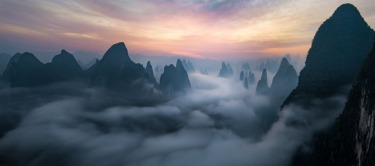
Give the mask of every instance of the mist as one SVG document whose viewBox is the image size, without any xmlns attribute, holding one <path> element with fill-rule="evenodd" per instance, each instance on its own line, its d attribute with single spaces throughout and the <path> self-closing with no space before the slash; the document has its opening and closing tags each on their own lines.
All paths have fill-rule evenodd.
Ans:
<svg viewBox="0 0 375 166">
<path fill-rule="evenodd" d="M 0 155 L 19 165 L 87 165 L 102 166 L 113 165 L 146 166 L 150 165 L 157 166 L 193 165 L 202 166 L 230 165 L 237 166 L 256 166 L 289 165 L 295 151 L 301 146 L 308 142 L 313 133 L 331 124 L 343 108 L 345 101 L 345 95 L 314 101 L 308 111 L 299 105 L 290 105 L 279 111 L 280 105 L 274 105 L 268 97 L 255 95 L 255 85 L 245 88 L 235 75 L 231 78 L 221 78 L 214 74 L 202 74 L 197 72 L 189 74 L 192 90 L 186 94 L 170 100 L 156 100 L 158 92 L 155 88 L 155 95 L 147 95 L 137 99 L 128 94 L 124 94 L 113 92 L 104 88 L 90 87 L 83 84 L 73 82 L 56 84 L 38 88 L 16 88 L 0 90 L 2 119 L 0 147 Z M 257 73 L 256 80 L 260 79 Z"/>
</svg>

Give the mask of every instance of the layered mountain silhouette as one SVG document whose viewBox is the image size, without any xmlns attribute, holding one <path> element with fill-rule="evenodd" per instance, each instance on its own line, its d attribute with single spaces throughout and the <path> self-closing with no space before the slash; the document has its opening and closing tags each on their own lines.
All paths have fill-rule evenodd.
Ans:
<svg viewBox="0 0 375 166">
<path fill-rule="evenodd" d="M 164 93 L 170 95 L 168 96 L 173 96 L 178 95 L 185 92 L 190 89 L 191 89 L 191 86 L 187 72 L 183 66 L 182 61 L 178 59 L 175 67 L 173 64 L 164 67 L 164 71 L 161 76 L 160 79 L 160 88 Z"/>
<path fill-rule="evenodd" d="M 300 74 L 297 88 L 289 95 L 284 104 L 306 100 L 308 100 L 312 97 L 326 97 L 334 95 L 345 86 L 350 85 L 355 81 L 361 66 L 365 58 L 371 50 L 374 32 L 368 25 L 362 17 L 356 7 L 351 4 L 343 4 L 334 12 L 332 16 L 321 25 L 314 38 L 306 60 L 306 64 Z"/>
<path fill-rule="evenodd" d="M 286 96 L 295 88 L 296 88 L 298 81 L 298 76 L 296 71 L 292 65 L 290 64 L 286 58 L 282 58 L 279 69 L 278 70 L 272 81 L 272 83 L 270 89 L 271 92 L 270 93 L 275 96 Z"/>
<path fill-rule="evenodd" d="M 129 57 L 127 48 L 123 42 L 121 42 L 111 46 L 106 52 L 101 60 L 97 60 L 88 70 L 82 70 L 77 61 L 72 54 L 63 49 L 60 54 L 53 57 L 52 62 L 44 64 L 39 61 L 33 54 L 27 52 L 22 54 L 18 53 L 11 58 L 1 78 L 12 87 L 26 87 L 41 86 L 59 82 L 70 81 L 79 81 L 86 82 L 95 86 L 104 86 L 108 88 L 113 88 L 119 90 L 138 90 L 147 85 L 153 85 L 156 89 L 160 88 L 154 76 L 152 64 L 148 62 L 145 69 L 141 64 L 134 63 Z M 169 94 L 173 94 L 185 91 L 191 88 L 189 79 L 186 71 L 180 59 L 178 60 L 175 68 L 174 65 L 166 66 L 162 75 L 160 87 L 162 91 Z"/>
<path fill-rule="evenodd" d="M 45 85 L 56 82 L 68 81 L 70 80 L 79 79 L 83 76 L 83 72 L 80 66 L 75 59 L 73 55 L 63 49 L 60 54 L 54 56 L 51 63 L 44 64 L 37 59 L 33 54 L 27 52 L 22 54 L 18 53 L 12 57 L 7 66 L 3 74 L 3 79 L 9 82 L 11 87 L 28 87 Z"/>
<path fill-rule="evenodd" d="M 263 69 L 262 73 L 261 78 L 258 82 L 256 88 L 256 94 L 259 95 L 268 95 L 269 93 L 268 81 L 267 70 L 265 69 Z"/>
<path fill-rule="evenodd" d="M 224 77 L 228 78 L 226 77 L 231 77 L 233 74 L 233 70 L 230 64 L 228 62 L 227 64 L 223 62 L 222 61 L 222 65 L 221 68 L 219 72 L 219 77 Z"/>
</svg>

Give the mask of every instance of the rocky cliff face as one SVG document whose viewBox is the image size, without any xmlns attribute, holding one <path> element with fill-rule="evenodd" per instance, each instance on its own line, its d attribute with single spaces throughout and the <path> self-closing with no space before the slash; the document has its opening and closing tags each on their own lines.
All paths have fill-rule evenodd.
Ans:
<svg viewBox="0 0 375 166">
<path fill-rule="evenodd" d="M 353 88 L 350 94 L 345 108 L 343 112 L 337 120 L 335 125 L 330 134 L 325 140 L 329 143 L 325 150 L 330 154 L 330 158 L 326 158 L 327 162 L 327 165 L 334 165 L 341 166 L 350 165 L 371 166 L 375 165 L 375 147 L 374 143 L 375 139 L 374 135 L 375 127 L 375 83 L 375 43 L 373 49 L 373 50 L 367 59 L 359 75 L 357 83 Z M 322 150 L 318 146 L 318 150 Z"/>
<path fill-rule="evenodd" d="M 164 67 L 164 71 L 161 76 L 160 79 L 160 90 L 164 92 L 164 94 L 169 95 L 167 96 L 172 96 L 184 93 L 188 90 L 192 88 L 191 87 L 188 75 L 185 69 L 184 68 L 182 63 L 180 59 L 178 59 L 176 65 L 177 66 L 172 65 L 166 66 Z"/>
<path fill-rule="evenodd" d="M 369 101 L 373 100 L 371 82 L 373 76 L 370 76 L 369 63 L 373 63 L 371 58 L 365 60 L 370 52 L 374 38 L 374 33 L 361 16 L 358 10 L 352 4 L 344 4 L 337 9 L 334 13 L 319 29 L 315 37 L 311 48 L 307 57 L 305 68 L 301 71 L 298 86 L 285 101 L 284 104 L 295 103 L 299 103 L 309 109 L 308 104 L 312 103 L 313 99 L 329 97 L 339 94 L 343 87 L 355 84 L 353 90 L 351 91 L 344 111 L 337 120 L 336 124 L 327 129 L 317 132 L 311 142 L 311 148 L 309 152 L 298 152 L 294 160 L 296 165 L 374 165 L 373 157 L 368 157 L 373 155 L 372 146 L 372 111 L 373 104 Z M 346 90 L 343 94 L 347 94 Z"/>
<path fill-rule="evenodd" d="M 374 32 L 363 19 L 356 7 L 350 4 L 344 4 L 337 9 L 332 16 L 321 25 L 314 38 L 310 49 L 307 56 L 305 68 L 300 73 L 298 85 L 297 87 L 286 100 L 284 104 L 306 100 L 315 97 L 326 97 L 331 96 L 341 90 L 344 86 L 351 85 L 357 77 L 358 73 L 363 62 L 366 57 L 371 50 Z"/>
</svg>

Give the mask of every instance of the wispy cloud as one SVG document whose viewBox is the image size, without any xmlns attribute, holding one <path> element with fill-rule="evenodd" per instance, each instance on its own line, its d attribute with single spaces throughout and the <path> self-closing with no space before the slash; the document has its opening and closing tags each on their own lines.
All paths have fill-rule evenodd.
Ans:
<svg viewBox="0 0 375 166">
<path fill-rule="evenodd" d="M 305 55 L 313 36 L 320 24 L 339 6 L 341 2 L 325 2 L 310 0 L 301 2 L 284 0 L 277 1 L 247 0 L 143 0 L 135 1 L 131 0 L 103 1 L 96 0 L 86 1 L 69 0 L 65 1 L 44 1 L 36 0 L 24 2 L 24 1 L 0 1 L 0 51 L 14 53 L 21 47 L 29 51 L 40 50 L 49 50 L 53 51 L 64 48 L 71 50 L 83 50 L 103 53 L 108 46 L 119 41 L 125 41 L 133 54 L 170 55 L 178 52 L 208 58 L 223 58 L 229 55 L 234 58 L 254 57 L 262 55 L 274 56 L 288 53 Z M 375 13 L 370 11 L 375 5 L 367 1 L 357 1 L 351 0 L 363 13 L 365 19 L 374 17 Z M 34 44 L 24 44 L 29 42 L 40 43 L 36 48 Z M 370 26 L 375 24 L 369 20 Z"/>
</svg>

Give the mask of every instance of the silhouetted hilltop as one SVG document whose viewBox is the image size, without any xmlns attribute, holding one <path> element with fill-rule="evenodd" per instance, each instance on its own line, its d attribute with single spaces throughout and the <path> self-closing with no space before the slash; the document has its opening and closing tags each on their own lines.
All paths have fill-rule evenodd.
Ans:
<svg viewBox="0 0 375 166">
<path fill-rule="evenodd" d="M 46 77 L 48 77 L 50 83 L 51 82 L 55 82 L 71 80 L 76 79 L 82 76 L 83 72 L 80 66 L 76 60 L 73 55 L 65 50 L 62 50 L 61 53 L 52 58 L 52 62 L 45 65 L 46 70 L 45 68 Z"/>
<path fill-rule="evenodd" d="M 295 88 L 296 88 L 298 81 L 298 77 L 297 73 L 294 68 L 288 61 L 286 58 L 283 58 L 280 64 L 280 66 L 277 72 L 272 81 L 272 83 L 270 89 L 271 93 L 275 96 L 286 96 Z"/>
<path fill-rule="evenodd" d="M 128 51 L 124 43 L 120 42 L 111 46 L 104 55 L 102 59 L 96 64 L 94 68 L 89 70 L 93 70 L 92 74 L 91 79 L 95 85 L 104 85 L 108 87 L 122 87 L 127 88 L 123 86 L 131 84 L 134 80 L 146 80 L 151 81 L 148 76 L 145 70 L 141 64 L 136 64 L 129 58 Z"/>
<path fill-rule="evenodd" d="M 33 54 L 26 52 L 22 54 L 18 53 L 13 56 L 10 60 L 3 74 L 3 76 L 4 80 L 9 82 L 11 87 L 23 87 L 37 86 L 41 84 L 45 84 L 45 81 L 43 73 L 43 63 L 40 62 Z"/>
<path fill-rule="evenodd" d="M 268 95 L 269 93 L 268 81 L 267 74 L 267 70 L 265 69 L 263 69 L 261 77 L 262 78 L 258 81 L 256 89 L 256 94 L 259 95 Z"/>
<path fill-rule="evenodd" d="M 164 92 L 166 94 L 170 96 L 177 95 L 180 93 L 183 93 L 190 89 L 191 89 L 191 87 L 188 75 L 185 69 L 184 68 L 182 63 L 180 59 L 178 59 L 176 64 L 176 68 L 173 64 L 164 67 L 164 71 L 161 76 L 160 79 L 160 90 Z"/>
<path fill-rule="evenodd" d="M 292 102 L 304 100 L 309 100 L 306 96 L 315 97 L 325 97 L 333 95 L 342 88 L 353 83 L 365 58 L 371 50 L 374 32 L 368 25 L 361 16 L 358 10 L 352 4 L 344 4 L 337 9 L 332 16 L 321 25 L 314 38 L 306 60 L 306 64 L 303 70 L 301 71 L 297 88 L 290 95 L 285 102 L 285 104 Z"/>
<path fill-rule="evenodd" d="M 140 90 L 145 84 L 152 84 L 157 87 L 157 82 L 153 76 L 151 63 L 148 65 L 148 74 L 145 68 L 140 64 L 136 64 L 129 58 L 127 50 L 124 43 L 117 43 L 112 46 L 105 54 L 101 60 L 97 60 L 88 70 L 83 71 L 77 61 L 72 54 L 64 50 L 53 58 L 51 63 L 43 64 L 33 55 L 31 53 L 17 54 L 11 58 L 3 75 L 3 80 L 8 83 L 13 87 L 20 87 L 39 86 L 59 82 L 77 80 L 90 82 L 94 85 L 102 85 L 108 87 L 112 87 L 125 90 Z"/>
</svg>

